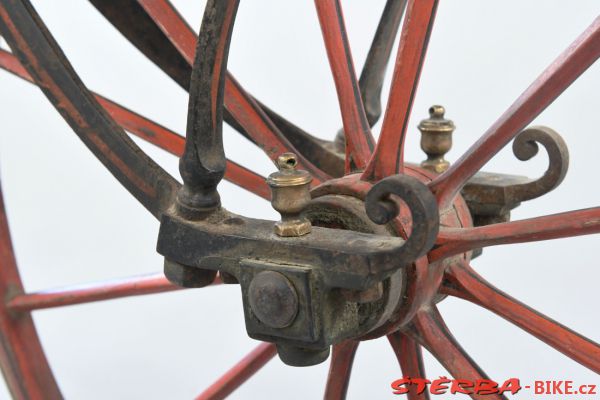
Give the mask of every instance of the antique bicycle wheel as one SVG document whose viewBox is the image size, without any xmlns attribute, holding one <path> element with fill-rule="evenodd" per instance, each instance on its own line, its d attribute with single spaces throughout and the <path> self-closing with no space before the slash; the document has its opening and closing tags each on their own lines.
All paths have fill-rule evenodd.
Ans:
<svg viewBox="0 0 600 400">
<path fill-rule="evenodd" d="M 529 124 L 600 57 L 600 17 L 590 16 L 590 24 L 457 161 L 450 165 L 443 157 L 450 147 L 454 127 L 441 106 L 430 107 L 430 118 L 421 121 L 422 146 L 429 158 L 420 165 L 404 162 L 404 139 L 410 132 L 408 123 L 438 5 L 438 0 L 387 0 L 360 78 L 355 72 L 339 0 L 315 0 L 316 10 L 339 101 L 343 128 L 330 142 L 311 136 L 253 97 L 227 71 L 227 58 L 239 1 L 208 0 L 199 33 L 193 31 L 168 1 L 90 1 L 125 37 L 190 95 L 185 138 L 87 89 L 28 0 L 0 1 L 0 33 L 12 50 L 0 52 L 0 67 L 38 86 L 87 147 L 145 209 L 161 222 L 157 251 L 165 257 L 165 273 L 96 284 L 28 293 L 23 288 L 9 235 L 7 214 L 3 202 L 0 223 L 0 284 L 5 301 L 0 308 L 2 369 L 13 398 L 61 398 L 60 390 L 47 361 L 30 314 L 35 310 L 223 283 L 241 286 L 246 329 L 251 337 L 265 341 L 198 397 L 211 400 L 228 396 L 277 353 L 285 363 L 301 367 L 331 360 L 324 398 L 345 398 L 354 356 L 361 341 L 387 337 L 404 376 L 427 377 L 421 349 L 429 351 L 454 378 L 473 382 L 488 377 L 454 338 L 437 308 L 448 296 L 464 299 L 497 314 L 593 372 L 600 373 L 600 348 L 598 344 L 521 303 L 487 282 L 470 265 L 471 259 L 481 255 L 481 248 L 600 233 L 600 208 L 591 208 L 509 222 L 510 210 L 559 186 L 566 174 L 570 155 L 562 138 L 553 129 Z M 221 207 L 217 187 L 222 177 L 261 197 L 271 201 L 283 217 L 278 223 L 231 214 Z M 222 136 L 223 120 L 263 150 L 281 169 L 267 180 L 247 167 L 225 160 Z M 541 145 L 547 151 L 550 165 L 540 179 L 479 172 L 483 166 L 511 140 L 514 154 L 522 161 L 533 158 Z M 180 157 L 181 184 L 141 150 L 126 132 L 137 136 Z M 386 106 L 380 100 L 385 71 L 398 31 L 401 35 Z M 476 399 L 506 397 L 501 393 L 483 395 L 467 388 L 465 393 Z M 407 398 L 429 399 L 427 392 L 418 393 L 413 384 Z M 375 140 L 370 129 L 382 117 L 380 139 Z"/>
</svg>

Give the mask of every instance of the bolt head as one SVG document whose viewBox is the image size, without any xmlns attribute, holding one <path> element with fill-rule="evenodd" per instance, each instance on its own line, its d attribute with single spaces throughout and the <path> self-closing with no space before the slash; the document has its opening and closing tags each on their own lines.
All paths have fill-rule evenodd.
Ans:
<svg viewBox="0 0 600 400">
<path fill-rule="evenodd" d="M 250 283 L 248 291 L 248 300 L 253 313 L 262 323 L 270 327 L 279 329 L 289 326 L 294 320 L 298 311 L 298 297 L 295 288 L 283 274 L 273 271 L 264 271 L 257 274 Z"/>
</svg>

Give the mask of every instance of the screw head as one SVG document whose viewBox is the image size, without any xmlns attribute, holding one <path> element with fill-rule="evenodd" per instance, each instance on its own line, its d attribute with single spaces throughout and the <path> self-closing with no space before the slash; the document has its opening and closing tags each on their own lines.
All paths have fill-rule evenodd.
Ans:
<svg viewBox="0 0 600 400">
<path fill-rule="evenodd" d="M 248 291 L 248 300 L 253 313 L 262 323 L 270 327 L 279 329 L 289 326 L 294 320 L 298 311 L 298 297 L 294 288 L 287 278 L 283 274 L 273 271 L 264 271 L 257 274 L 250 283 Z"/>
</svg>

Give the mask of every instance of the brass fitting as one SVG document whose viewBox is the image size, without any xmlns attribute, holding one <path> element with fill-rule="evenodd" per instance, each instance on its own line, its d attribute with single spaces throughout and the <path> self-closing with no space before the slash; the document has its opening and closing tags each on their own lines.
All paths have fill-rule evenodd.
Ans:
<svg viewBox="0 0 600 400">
<path fill-rule="evenodd" d="M 310 202 L 311 198 L 309 190 L 312 179 L 311 175 L 306 171 L 300 170 L 296 170 L 297 162 L 296 155 L 292 153 L 284 153 L 278 157 L 277 163 L 279 171 L 273 173 L 267 178 L 267 182 L 271 188 L 272 193 L 272 197 L 271 201 L 273 208 L 281 214 L 281 220 L 276 223 L 274 227 L 274 231 L 277 235 L 287 237 L 295 237 L 304 235 L 311 232 L 311 222 L 300 214 Z"/>
<path fill-rule="evenodd" d="M 448 168 L 450 164 L 444 157 L 447 152 L 452 148 L 452 135 L 455 128 L 453 121 L 444 118 L 445 108 L 440 105 L 433 105 L 429 110 L 430 118 L 420 121 L 418 128 L 421 132 L 421 148 L 427 155 L 427 159 L 421 163 L 422 167 L 436 173 L 444 172 Z"/>
</svg>

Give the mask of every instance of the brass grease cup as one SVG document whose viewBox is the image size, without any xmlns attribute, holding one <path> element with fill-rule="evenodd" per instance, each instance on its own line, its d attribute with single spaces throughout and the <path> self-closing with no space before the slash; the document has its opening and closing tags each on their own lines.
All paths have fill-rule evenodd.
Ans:
<svg viewBox="0 0 600 400">
<path fill-rule="evenodd" d="M 312 180 L 312 176 L 306 171 L 300 170 L 296 170 L 297 162 L 296 154 L 291 153 L 284 153 L 278 157 L 277 163 L 279 171 L 273 173 L 267 178 L 267 182 L 271 188 L 272 194 L 271 202 L 274 209 L 279 212 L 282 219 L 274 224 L 274 231 L 277 235 L 285 237 L 295 237 L 304 235 L 311 232 L 311 222 L 306 218 L 300 215 L 301 213 L 309 203 L 311 199 L 310 192 L 310 184 Z"/>
</svg>

